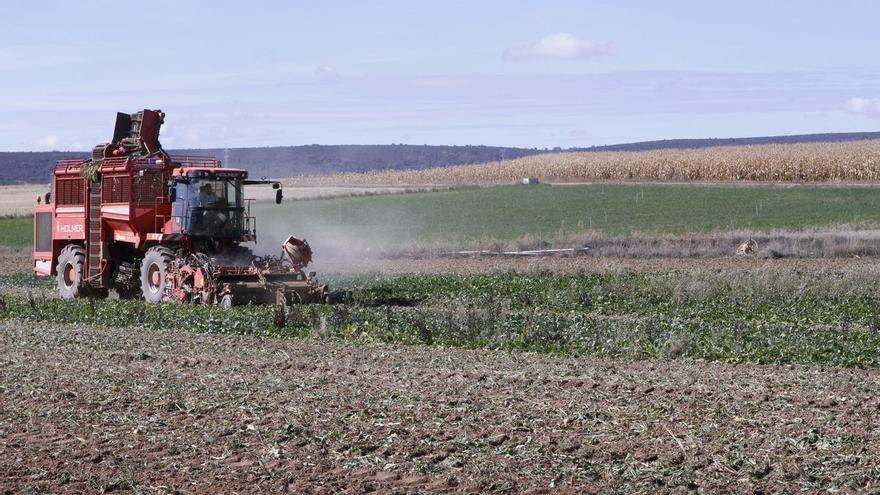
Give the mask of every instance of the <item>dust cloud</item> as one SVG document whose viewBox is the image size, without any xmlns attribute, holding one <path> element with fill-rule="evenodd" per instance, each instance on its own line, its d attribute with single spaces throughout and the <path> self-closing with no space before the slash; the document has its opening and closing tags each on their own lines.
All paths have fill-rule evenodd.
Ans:
<svg viewBox="0 0 880 495">
<path fill-rule="evenodd" d="M 374 262 L 383 258 L 386 253 L 399 250 L 403 246 L 414 241 L 415 237 L 412 232 L 401 232 L 389 223 L 376 222 L 354 226 L 349 220 L 341 221 L 332 213 L 317 215 L 298 215 L 296 201 L 285 200 L 281 205 L 264 202 L 254 203 L 251 215 L 257 217 L 257 243 L 246 244 L 258 255 L 280 255 L 282 243 L 291 235 L 307 240 L 313 251 L 313 260 L 306 270 L 322 273 L 343 273 L 354 271 L 366 261 Z M 380 219 L 385 217 L 381 211 L 372 211 L 371 218 Z"/>
</svg>

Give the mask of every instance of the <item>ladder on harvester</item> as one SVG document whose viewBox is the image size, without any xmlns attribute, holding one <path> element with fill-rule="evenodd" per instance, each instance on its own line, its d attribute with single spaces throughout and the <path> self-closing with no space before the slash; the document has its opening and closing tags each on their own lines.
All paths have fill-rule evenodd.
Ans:
<svg viewBox="0 0 880 495">
<path fill-rule="evenodd" d="M 102 273 L 104 261 L 104 245 L 102 238 L 101 201 L 101 179 L 90 183 L 88 210 L 87 214 L 88 218 L 87 247 L 87 277 L 88 285 L 95 288 L 100 288 L 104 286 L 103 281 L 104 278 Z"/>
</svg>

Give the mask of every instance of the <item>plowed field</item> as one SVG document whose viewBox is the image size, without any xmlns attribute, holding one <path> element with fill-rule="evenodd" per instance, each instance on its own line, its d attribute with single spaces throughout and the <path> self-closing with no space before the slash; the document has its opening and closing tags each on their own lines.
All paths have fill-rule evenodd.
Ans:
<svg viewBox="0 0 880 495">
<path fill-rule="evenodd" d="M 711 363 L 685 358 L 629 360 L 381 343 L 367 335 L 345 339 L 294 338 L 65 324 L 11 318 L 0 321 L 0 493 L 364 493 L 460 492 L 465 493 L 620 493 L 877 491 L 880 478 L 880 373 L 875 369 Z M 393 273 L 570 272 L 715 273 L 826 273 L 836 277 L 876 273 L 875 258 L 801 259 L 625 259 L 559 258 L 477 258 L 338 262 L 344 271 Z M 0 270 L 5 274 L 27 272 L 28 255 L 11 250 L 0 255 Z M 9 298 L 48 288 L 5 286 Z M 843 332 L 865 332 L 847 323 Z"/>
<path fill-rule="evenodd" d="M 880 469 L 880 377 L 876 371 L 806 367 L 746 366 L 666 361 L 628 362 L 417 346 L 397 346 L 121 329 L 36 325 L 15 321 L 0 323 L 0 483 L 7 492 L 272 493 L 445 492 L 598 492 L 773 491 L 876 490 Z"/>
</svg>

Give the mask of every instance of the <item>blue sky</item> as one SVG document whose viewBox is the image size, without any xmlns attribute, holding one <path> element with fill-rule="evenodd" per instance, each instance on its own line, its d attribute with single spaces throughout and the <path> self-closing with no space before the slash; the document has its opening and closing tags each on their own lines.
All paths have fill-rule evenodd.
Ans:
<svg viewBox="0 0 880 495">
<path fill-rule="evenodd" d="M 531 147 L 570 147 L 658 139 L 880 130 L 880 38 L 876 30 L 880 3 L 867 1 L 801 2 L 467 1 L 180 2 L 156 0 L 149 2 L 7 2 L 0 9 L 0 150 L 84 150 L 110 137 L 115 112 L 159 107 L 168 113 L 162 141 L 168 148 L 330 144 L 483 144 Z"/>
</svg>

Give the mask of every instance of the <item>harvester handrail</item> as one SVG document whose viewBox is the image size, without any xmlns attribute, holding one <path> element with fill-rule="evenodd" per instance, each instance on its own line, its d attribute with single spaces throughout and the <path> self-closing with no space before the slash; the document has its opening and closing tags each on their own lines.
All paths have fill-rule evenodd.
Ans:
<svg viewBox="0 0 880 495">
<path fill-rule="evenodd" d="M 185 155 L 172 155 L 170 160 L 174 163 L 178 163 L 183 167 L 200 167 L 217 168 L 221 167 L 220 160 L 213 157 L 207 156 Z"/>
<path fill-rule="evenodd" d="M 81 159 L 69 159 L 59 160 L 55 162 L 55 166 L 54 170 L 57 175 L 59 173 L 64 174 L 69 174 L 74 172 L 78 172 L 82 165 L 88 162 L 89 160 L 85 158 Z"/>
<path fill-rule="evenodd" d="M 100 168 L 101 172 L 113 172 L 124 171 L 127 169 L 129 162 L 129 157 L 125 156 L 121 156 L 119 157 L 109 157 L 102 160 Z"/>
<path fill-rule="evenodd" d="M 251 203 L 255 200 L 252 198 L 243 198 L 246 205 L 245 220 L 245 229 L 248 233 L 255 234 L 256 232 L 256 218 L 251 215 Z M 250 227 L 253 222 L 253 229 Z"/>
<path fill-rule="evenodd" d="M 164 195 L 154 197 L 154 201 L 153 210 L 155 214 L 154 232 L 162 232 L 164 225 L 166 221 L 166 215 L 159 213 L 159 206 L 164 203 Z"/>
</svg>

